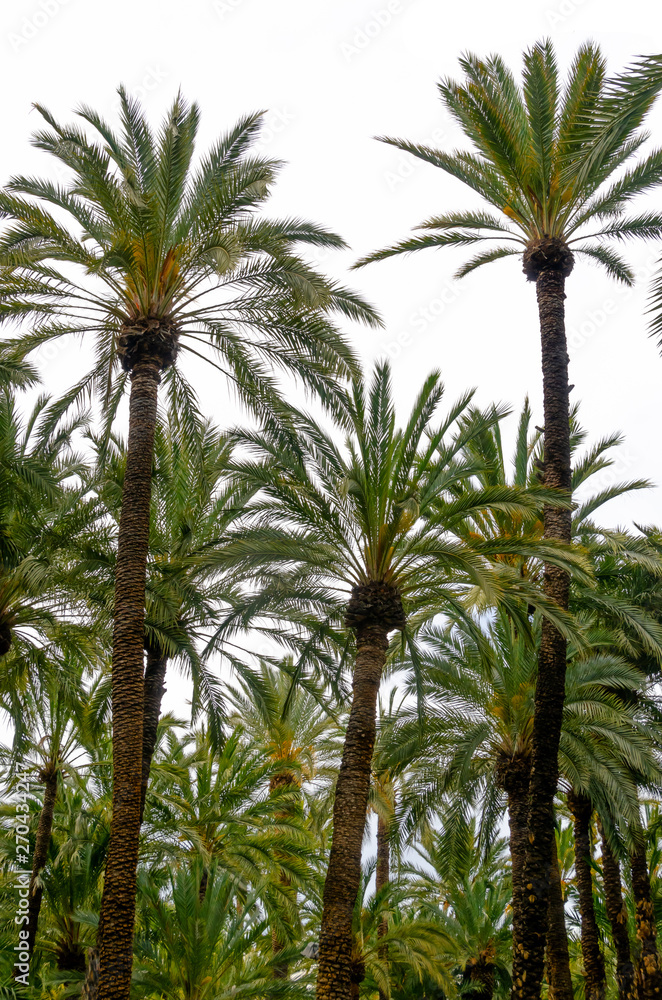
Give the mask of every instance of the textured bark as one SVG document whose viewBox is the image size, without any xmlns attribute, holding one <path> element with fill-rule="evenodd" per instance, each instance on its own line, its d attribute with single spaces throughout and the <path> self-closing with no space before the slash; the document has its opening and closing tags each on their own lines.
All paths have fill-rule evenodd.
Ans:
<svg viewBox="0 0 662 1000">
<path fill-rule="evenodd" d="M 554 834 L 554 800 L 558 779 L 558 753 L 565 693 L 566 641 L 547 619 L 543 619 L 535 696 L 529 793 L 528 836 L 522 912 L 514 920 L 513 1000 L 538 1000 L 542 980 L 547 927 L 552 838 Z M 527 249 L 524 258 L 525 273 L 536 280 L 540 325 L 543 381 L 544 421 L 544 484 L 571 494 L 568 363 L 564 311 L 565 279 L 572 267 L 572 254 L 558 241 L 546 239 Z M 562 569 L 546 564 L 544 570 L 544 593 L 565 609 L 569 607 L 569 576 Z M 544 511 L 544 535 L 546 539 L 571 540 L 571 515 L 569 510 L 547 507 Z"/>
<path fill-rule="evenodd" d="M 323 909 L 319 948 L 319 959 L 316 1000 L 346 1000 L 351 996 L 352 982 L 358 987 L 352 961 L 352 916 L 360 882 L 362 841 L 364 832 L 376 728 L 376 709 L 379 686 L 388 647 L 387 629 L 385 625 L 368 620 L 356 628 L 357 653 L 354 674 L 352 705 L 335 793 L 332 843 L 323 897 Z"/>
<path fill-rule="evenodd" d="M 645 842 L 642 835 L 631 855 L 631 869 L 632 885 L 635 908 L 636 935 L 640 946 L 640 952 L 636 967 L 635 975 L 636 995 L 639 1000 L 658 1000 L 662 994 L 662 977 L 656 939 L 657 933 L 652 901 L 650 881 L 647 863 Z"/>
<path fill-rule="evenodd" d="M 546 954 L 549 977 L 549 1000 L 573 1000 L 573 993 L 562 883 L 557 851 L 556 836 L 552 840 L 552 861 L 550 881 L 547 940 L 546 941 Z"/>
<path fill-rule="evenodd" d="M 528 833 L 527 823 L 528 809 L 528 796 L 530 773 L 530 758 L 524 754 L 511 757 L 503 757 L 499 762 L 497 769 L 497 780 L 501 788 L 506 792 L 509 824 L 509 837 L 511 861 L 511 874 L 513 894 L 513 918 L 515 923 L 516 914 L 521 914 L 523 903 L 524 871 Z"/>
<path fill-rule="evenodd" d="M 141 815 L 144 690 L 144 623 L 145 583 L 150 521 L 151 480 L 160 364 L 148 358 L 140 360 L 132 370 L 129 421 L 129 434 L 117 552 L 112 668 L 113 780 L 112 820 L 99 927 L 100 969 L 98 991 L 99 1000 L 129 1000 L 135 915 L 136 876 Z"/>
<path fill-rule="evenodd" d="M 156 746 L 162 699 L 166 689 L 164 684 L 167 666 L 167 657 L 149 646 L 146 651 L 146 665 L 144 677 L 143 722 L 142 777 L 140 811 L 140 821 L 143 821 L 146 797 L 152 761 Z"/>
<path fill-rule="evenodd" d="M 628 929 L 628 914 L 623 897 L 620 867 L 619 862 L 610 847 L 604 831 L 600 823 L 603 882 L 607 916 L 609 920 L 616 959 L 616 976 L 619 1000 L 633 1000 L 635 993 L 635 980 Z"/>
<path fill-rule="evenodd" d="M 90 948 L 87 953 L 87 968 L 86 975 L 81 994 L 82 1000 L 97 1000 L 98 991 L 99 969 L 99 952 L 97 948 Z"/>
<path fill-rule="evenodd" d="M 32 870 L 29 889 L 28 921 L 28 950 L 31 956 L 33 952 L 37 932 L 43 893 L 42 887 L 37 884 L 39 874 L 46 864 L 50 844 L 54 812 L 57 795 L 57 769 L 51 768 L 40 776 L 44 783 L 44 798 L 37 828 Z"/>
<path fill-rule="evenodd" d="M 389 823 L 379 814 L 377 828 L 377 858 L 375 878 L 375 887 L 377 893 L 388 885 L 390 881 L 390 848 Z M 381 918 L 377 933 L 380 940 L 388 933 L 388 919 L 385 915 Z M 382 946 L 378 952 L 380 959 L 387 961 L 386 946 Z M 379 993 L 379 1000 L 386 1000 L 386 995 L 380 988 Z"/>
<path fill-rule="evenodd" d="M 198 892 L 198 896 L 200 904 L 204 902 L 208 888 L 209 874 L 209 869 L 205 866 L 202 871 Z"/>
<path fill-rule="evenodd" d="M 462 994 L 463 1000 L 492 1000 L 494 992 L 494 962 L 495 956 L 494 947 L 489 948 L 477 958 L 467 963 L 463 972 L 463 985 Z"/>
<path fill-rule="evenodd" d="M 586 1000 L 604 1000 L 606 989 L 606 983 L 604 957 L 602 953 L 594 905 L 594 890 L 592 872 L 592 850 L 590 828 L 593 809 L 591 801 L 585 796 L 573 792 L 568 795 L 568 804 L 572 813 L 574 826 L 575 858 L 575 876 L 579 900 L 581 932 L 581 943 L 584 971 Z"/>
</svg>

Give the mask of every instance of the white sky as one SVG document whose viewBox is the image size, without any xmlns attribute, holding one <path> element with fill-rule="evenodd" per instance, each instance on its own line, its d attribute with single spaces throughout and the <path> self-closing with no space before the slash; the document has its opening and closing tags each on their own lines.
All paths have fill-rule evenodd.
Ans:
<svg viewBox="0 0 662 1000">
<path fill-rule="evenodd" d="M 202 108 L 201 149 L 248 111 L 269 108 L 263 149 L 287 161 L 268 213 L 306 217 L 333 228 L 349 241 L 351 252 L 329 254 L 322 266 L 361 291 L 382 310 L 385 331 L 348 330 L 365 361 L 391 353 L 399 405 L 408 405 L 430 368 L 440 367 L 451 400 L 468 386 L 479 386 L 479 402 L 504 401 L 519 409 L 525 393 L 531 396 L 536 423 L 541 423 L 538 330 L 534 286 L 525 281 L 517 261 L 500 261 L 455 284 L 450 277 L 467 252 L 429 251 L 379 264 L 348 276 L 347 267 L 357 256 L 406 236 L 414 226 L 432 213 L 475 206 L 474 196 L 454 179 L 370 138 L 385 133 L 452 149 L 461 140 L 437 98 L 435 83 L 442 75 L 458 76 L 457 56 L 463 51 L 500 52 L 513 68 L 519 68 L 521 50 L 548 34 L 554 39 L 564 70 L 577 46 L 589 37 L 600 43 L 614 72 L 638 54 L 661 50 L 662 18 L 657 5 L 640 0 L 530 0 L 506 4 L 482 1 L 452 5 L 429 0 L 192 0 L 185 4 L 167 0 L 9 0 L 0 9 L 0 40 L 4 81 L 3 144 L 0 154 L 0 182 L 14 173 L 51 173 L 48 156 L 29 147 L 29 135 L 40 124 L 31 102 L 41 102 L 65 121 L 82 101 L 112 117 L 119 81 L 141 98 L 156 123 L 179 88 Z M 643 278 L 634 292 L 625 293 L 594 267 L 579 260 L 568 283 L 568 320 L 573 398 L 581 400 L 581 420 L 595 438 L 618 428 L 627 436 L 616 467 L 620 478 L 647 477 L 662 484 L 659 438 L 659 386 L 662 379 L 662 360 L 646 332 L 643 311 L 655 247 L 624 248 Z M 661 523 L 659 487 L 608 507 L 604 517 L 612 523 Z M 235 422 L 237 414 L 231 399 L 224 400 L 213 369 L 197 371 L 203 408 L 222 427 Z M 80 350 L 73 344 L 51 360 L 45 373 L 46 387 L 54 393 L 68 385 Z M 650 121 L 655 136 L 662 141 L 662 103 Z M 167 707 L 175 709 L 177 685 L 171 682 Z M 660 194 L 647 202 L 658 207 Z"/>
</svg>

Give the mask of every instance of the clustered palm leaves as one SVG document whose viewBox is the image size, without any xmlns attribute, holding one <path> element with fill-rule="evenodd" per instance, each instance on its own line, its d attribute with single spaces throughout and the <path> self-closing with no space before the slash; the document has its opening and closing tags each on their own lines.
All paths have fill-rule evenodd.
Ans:
<svg viewBox="0 0 662 1000">
<path fill-rule="evenodd" d="M 0 703 L 13 725 L 13 742 L 1 751 L 7 795 L 0 823 L 0 932 L 4 995 L 203 1000 L 230 998 L 449 998 L 537 1000 L 544 981 L 556 1000 L 654 999 L 662 988 L 658 947 L 662 714 L 657 688 L 662 662 L 662 537 L 656 526 L 604 527 L 603 505 L 650 486 L 644 479 L 592 489 L 621 440 L 617 434 L 590 441 L 570 403 L 563 299 L 576 256 L 588 258 L 628 285 L 634 276 L 614 243 L 662 237 L 662 215 L 629 206 L 662 181 L 662 152 L 642 153 L 645 120 L 662 86 L 662 56 L 643 57 L 612 77 L 595 45 L 582 45 L 563 83 L 551 42 L 527 50 L 520 84 L 499 56 L 461 58 L 464 81 L 441 80 L 439 94 L 470 145 L 454 152 L 385 139 L 463 181 L 490 209 L 435 215 L 422 225 L 423 234 L 362 258 L 360 265 L 418 249 L 496 242 L 463 265 L 457 275 L 517 254 L 537 292 L 542 350 L 543 428 L 535 428 L 528 400 L 519 419 L 512 471 L 504 458 L 502 404 L 478 409 L 472 389 L 448 406 L 439 371 L 424 378 L 407 417 L 400 421 L 388 364 L 363 373 L 344 333 L 346 323 L 379 324 L 374 307 L 309 263 L 310 250 L 344 248 L 343 239 L 316 223 L 262 215 L 280 164 L 253 152 L 262 116 L 247 115 L 202 157 L 195 152 L 200 112 L 179 94 L 157 133 L 121 87 L 118 130 L 84 105 L 74 125 L 61 125 L 43 106 L 34 144 L 64 166 L 64 182 L 14 176 L 0 193 L 0 320 L 5 329 L 0 355 Z M 201 413 L 187 362 L 208 361 L 216 379 L 248 410 L 251 426 L 219 428 Z M 36 395 L 41 345 L 78 338 L 86 371 L 60 396 Z M 191 701 L 164 712 L 163 699 L 173 667 L 189 679 Z M 317 403 L 313 415 L 290 401 L 294 381 Z M 652 330 L 660 330 L 660 292 L 653 287 Z M 383 682 L 391 685 L 389 708 L 379 707 Z"/>
</svg>

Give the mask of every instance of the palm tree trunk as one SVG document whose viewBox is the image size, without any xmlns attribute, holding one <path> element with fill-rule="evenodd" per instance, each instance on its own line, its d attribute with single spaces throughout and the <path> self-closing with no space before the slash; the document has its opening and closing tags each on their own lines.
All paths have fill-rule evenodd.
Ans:
<svg viewBox="0 0 662 1000">
<path fill-rule="evenodd" d="M 56 769 L 51 767 L 41 775 L 44 782 L 44 799 L 37 829 L 29 891 L 28 914 L 28 951 L 32 956 L 37 932 L 43 893 L 43 888 L 37 884 L 39 874 L 46 864 L 51 837 L 55 805 L 57 796 L 58 773 Z"/>
<path fill-rule="evenodd" d="M 378 692 L 388 646 L 387 626 L 371 621 L 356 628 L 357 653 L 354 672 L 352 705 L 335 793 L 332 842 L 323 898 L 323 909 L 319 948 L 319 962 L 316 994 L 317 1000 L 347 1000 L 352 990 L 352 917 L 360 882 L 362 845 L 365 823 L 376 729 L 376 711 Z"/>
<path fill-rule="evenodd" d="M 636 935 L 640 945 L 640 954 L 637 962 L 635 974 L 636 993 L 638 1000 L 658 1000 L 662 994 L 662 977 L 656 940 L 657 932 L 651 894 L 651 888 L 646 856 L 646 843 L 641 830 L 631 855 L 631 869 L 632 885 L 635 908 Z"/>
<path fill-rule="evenodd" d="M 479 959 L 473 960 L 466 965 L 463 974 L 463 985 L 462 994 L 463 1000 L 492 1000 L 494 992 L 494 965 L 491 955 L 486 957 L 481 955 Z"/>
<path fill-rule="evenodd" d="M 499 783 L 506 793 L 509 825 L 509 839 L 511 862 L 511 875 L 513 894 L 513 923 L 522 912 L 524 887 L 524 872 L 528 834 L 527 820 L 530 771 L 530 757 L 520 755 L 513 757 L 508 757 L 499 762 L 498 777 Z"/>
<path fill-rule="evenodd" d="M 164 683 L 167 666 L 167 657 L 148 645 L 146 651 L 146 665 L 144 677 L 143 722 L 142 775 L 140 810 L 140 820 L 142 824 L 152 761 L 156 746 L 162 699 L 166 689 Z"/>
<path fill-rule="evenodd" d="M 205 899 L 208 887 L 209 877 L 209 868 L 205 865 L 203 867 L 198 890 L 198 895 L 199 903 L 202 904 Z"/>
<path fill-rule="evenodd" d="M 601 839 L 603 882 L 607 915 L 610 923 L 616 960 L 616 974 L 619 1000 L 633 1000 L 635 993 L 635 977 L 629 939 L 627 910 L 623 899 L 620 866 L 618 859 L 611 849 L 601 823 L 599 823 Z"/>
<path fill-rule="evenodd" d="M 606 991 L 606 983 L 604 957 L 602 953 L 594 905 L 594 889 L 592 873 L 592 850 L 590 828 L 593 809 L 590 799 L 583 795 L 572 792 L 568 795 L 568 804 L 573 815 L 575 850 L 575 874 L 578 893 L 581 922 L 581 943 L 585 981 L 585 1000 L 604 1000 Z"/>
<path fill-rule="evenodd" d="M 565 692 L 566 640 L 549 621 L 543 617 L 536 686 L 532 738 L 532 753 L 524 905 L 514 925 L 513 1000 L 538 1000 L 543 974 L 548 911 L 551 841 L 554 834 L 554 800 L 558 779 L 558 754 Z M 572 267 L 572 253 L 557 240 L 544 239 L 526 251 L 524 257 L 525 274 L 536 281 L 541 340 L 544 413 L 544 481 L 546 486 L 571 493 L 568 362 L 564 309 L 565 279 Z M 569 576 L 561 569 L 546 563 L 544 570 L 544 593 L 564 609 L 569 607 Z M 544 537 L 570 543 L 571 538 L 571 515 L 569 510 L 547 507 L 544 511 Z"/>
<path fill-rule="evenodd" d="M 142 358 L 132 370 L 129 415 L 129 434 L 118 541 L 116 577 L 112 666 L 113 792 L 111 829 L 99 925 L 100 970 L 98 992 L 99 1000 L 129 1000 L 132 963 L 135 914 L 136 877 L 141 816 L 144 690 L 144 624 L 145 582 L 149 535 L 152 463 L 160 376 L 158 362 Z"/>
<path fill-rule="evenodd" d="M 375 887 L 377 894 L 390 883 L 390 850 L 389 823 L 379 814 L 377 828 L 377 860 L 375 878 Z M 388 919 L 385 915 L 381 918 L 377 933 L 379 939 L 383 938 L 388 930 Z M 380 947 L 378 954 L 381 960 L 386 961 L 387 957 L 386 947 Z M 379 1000 L 386 1000 L 386 995 L 380 988 L 379 993 Z"/>
<path fill-rule="evenodd" d="M 573 1000 L 573 993 L 562 883 L 557 851 L 556 835 L 552 839 L 552 862 L 550 884 L 547 940 L 546 945 L 546 953 L 549 976 L 549 1000 Z"/>
<path fill-rule="evenodd" d="M 99 953 L 98 948 L 90 948 L 87 952 L 87 969 L 81 995 L 82 1000 L 97 1000 L 98 990 L 99 968 Z"/>
</svg>

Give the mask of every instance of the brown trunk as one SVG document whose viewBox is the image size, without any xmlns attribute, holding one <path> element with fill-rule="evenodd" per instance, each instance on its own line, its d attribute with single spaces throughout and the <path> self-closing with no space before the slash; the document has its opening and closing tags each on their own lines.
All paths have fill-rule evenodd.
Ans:
<svg viewBox="0 0 662 1000">
<path fill-rule="evenodd" d="M 142 778 L 141 790 L 140 819 L 142 823 L 152 760 L 155 751 L 161 708 L 162 699 L 166 689 L 164 683 L 167 665 L 167 657 L 161 654 L 156 650 L 148 646 L 146 652 L 146 665 L 144 679 L 143 721 Z"/>
<path fill-rule="evenodd" d="M 98 992 L 99 1000 L 129 1000 L 132 965 L 137 863 L 141 816 L 144 690 L 144 623 L 145 583 L 150 521 L 151 480 L 160 365 L 150 358 L 137 362 L 132 372 L 129 417 L 129 434 L 117 552 L 112 667 L 113 791 L 111 830 L 99 925 L 100 966 Z"/>
<path fill-rule="evenodd" d="M 573 1000 L 573 993 L 562 883 L 557 851 L 556 836 L 552 840 L 552 860 L 549 897 L 548 926 L 546 945 L 546 954 L 549 976 L 549 1000 Z"/>
<path fill-rule="evenodd" d="M 461 993 L 463 1000 L 492 1000 L 494 991 L 494 949 L 490 948 L 485 954 L 467 963 L 463 973 L 463 988 Z"/>
<path fill-rule="evenodd" d="M 600 824 L 603 882 L 607 916 L 610 922 L 612 937 L 616 959 L 616 976 L 619 1000 L 633 1000 L 635 993 L 634 967 L 632 962 L 628 926 L 627 910 L 623 898 L 620 865 L 607 840 L 602 824 Z"/>
<path fill-rule="evenodd" d="M 650 881 L 647 863 L 645 839 L 641 834 L 631 855 L 631 869 L 632 885 L 635 908 L 636 935 L 640 946 L 640 952 L 636 967 L 635 978 L 637 1000 L 658 1000 L 662 994 L 662 978 L 656 940 L 657 933 L 652 901 Z"/>
<path fill-rule="evenodd" d="M 335 792 L 332 842 L 323 898 L 323 909 L 319 948 L 319 960 L 316 995 L 318 1000 L 347 1000 L 351 993 L 353 975 L 352 952 L 352 917 L 360 882 L 362 845 L 365 823 L 376 729 L 376 709 L 378 692 L 388 646 L 388 631 L 385 625 L 370 621 L 356 628 L 357 655 L 354 673 L 352 705 L 346 733 L 342 759 Z"/>
<path fill-rule="evenodd" d="M 506 792 L 509 826 L 509 838 L 511 861 L 511 875 L 513 895 L 513 920 L 521 912 L 523 904 L 523 881 L 528 833 L 527 825 L 529 780 L 530 776 L 530 758 L 524 754 L 511 757 L 504 756 L 499 763 L 497 776 L 500 787 Z"/>
<path fill-rule="evenodd" d="M 390 883 L 390 848 L 389 823 L 379 814 L 377 828 L 377 860 L 375 878 L 375 886 L 377 894 Z M 388 919 L 386 915 L 381 918 L 377 933 L 380 940 L 388 933 Z M 387 961 L 387 948 L 382 946 L 378 953 L 381 960 Z M 379 1000 L 386 1000 L 386 995 L 380 988 L 379 993 Z"/>
<path fill-rule="evenodd" d="M 600 944 L 599 932 L 594 907 L 594 890 L 592 872 L 592 850 L 590 830 L 593 809 L 590 799 L 583 795 L 572 792 L 568 796 L 568 804 L 573 815 L 575 851 L 575 876 L 578 893 L 581 922 L 581 943 L 584 971 L 586 1000 L 604 1000 L 606 989 L 605 966 Z"/>
<path fill-rule="evenodd" d="M 98 990 L 99 968 L 99 952 L 97 948 L 90 948 L 87 953 L 87 968 L 86 975 L 81 994 L 82 1000 L 97 1000 Z"/>
<path fill-rule="evenodd" d="M 50 844 L 57 790 L 58 778 L 56 769 L 50 768 L 40 776 L 44 783 L 44 799 L 37 829 L 32 870 L 29 889 L 28 921 L 28 951 L 32 956 L 38 927 L 39 917 L 43 893 L 42 887 L 36 883 L 40 873 L 46 863 Z"/>
<path fill-rule="evenodd" d="M 522 912 L 514 922 L 513 1000 L 538 1000 L 542 980 L 547 927 L 552 838 L 554 834 L 554 800 L 558 778 L 558 753 L 565 693 L 566 641 L 548 620 L 543 617 L 533 720 L 528 836 Z M 536 280 L 541 340 L 544 413 L 544 484 L 569 494 L 571 489 L 568 365 L 564 312 L 565 278 L 572 268 L 572 255 L 560 241 L 545 239 L 526 250 L 524 257 L 525 273 Z M 569 578 L 567 572 L 546 563 L 544 570 L 544 593 L 565 609 L 569 607 Z M 569 511 L 547 506 L 544 511 L 544 538 L 571 542 L 571 515 Z"/>
<path fill-rule="evenodd" d="M 208 888 L 209 872 L 208 868 L 205 866 L 202 871 L 199 887 L 198 895 L 200 904 L 204 902 Z"/>
</svg>

